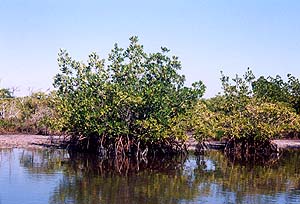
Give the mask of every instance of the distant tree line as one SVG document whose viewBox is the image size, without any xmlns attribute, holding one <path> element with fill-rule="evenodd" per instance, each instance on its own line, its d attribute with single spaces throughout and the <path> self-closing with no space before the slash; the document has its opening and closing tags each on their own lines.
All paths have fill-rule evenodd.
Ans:
<svg viewBox="0 0 300 204">
<path fill-rule="evenodd" d="M 55 117 L 56 113 L 55 102 L 55 98 L 54 93 L 49 94 L 38 92 L 25 97 L 15 97 L 12 95 L 1 95 L 0 100 L 0 133 L 4 134 L 7 133 L 20 133 L 43 134 L 52 134 L 62 132 L 57 128 L 55 128 Z"/>
</svg>

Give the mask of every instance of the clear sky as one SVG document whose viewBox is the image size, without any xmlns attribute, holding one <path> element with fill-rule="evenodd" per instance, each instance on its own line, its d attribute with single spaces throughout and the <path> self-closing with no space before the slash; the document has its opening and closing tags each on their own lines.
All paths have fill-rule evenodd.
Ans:
<svg viewBox="0 0 300 204">
<path fill-rule="evenodd" d="M 275 76 L 277 74 L 284 76 L 288 73 L 300 78 L 300 1 L 296 0 L 147 0 L 118 0 L 81 0 L 0 0 L 0 87 L 16 87 L 20 90 L 15 95 L 25 95 L 29 93 L 28 89 L 36 91 L 44 91 L 52 87 L 53 76 L 58 72 L 56 57 L 60 48 L 67 49 L 76 60 L 86 60 L 88 55 L 95 50 L 102 58 L 106 58 L 115 41 L 123 47 L 127 47 L 130 36 L 137 35 L 147 51 L 152 52 L 158 51 L 162 45 L 171 49 L 171 54 L 179 56 L 183 66 L 182 73 L 186 75 L 187 84 L 191 84 L 193 81 L 202 80 L 207 86 L 205 97 L 212 97 L 220 91 L 220 71 L 223 70 L 226 75 L 243 74 L 247 67 L 251 68 L 256 76 L 265 75 Z"/>
</svg>

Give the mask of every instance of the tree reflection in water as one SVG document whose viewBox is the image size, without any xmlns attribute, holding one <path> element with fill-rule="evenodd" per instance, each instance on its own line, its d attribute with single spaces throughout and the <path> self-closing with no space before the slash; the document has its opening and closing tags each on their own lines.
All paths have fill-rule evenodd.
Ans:
<svg viewBox="0 0 300 204">
<path fill-rule="evenodd" d="M 285 203 L 300 203 L 300 197 L 300 156 L 299 151 L 284 151 L 280 158 L 276 161 L 274 157 L 270 160 L 263 163 L 259 162 L 254 164 L 250 162 L 248 163 L 238 163 L 234 160 L 229 160 L 225 158 L 223 154 L 210 154 L 210 159 L 217 162 L 215 170 L 210 172 L 204 172 L 202 168 L 198 168 L 195 173 L 196 179 L 200 181 L 200 183 L 207 183 L 209 184 L 214 183 L 218 185 L 218 192 L 227 193 L 233 192 L 235 196 L 234 203 L 281 203 L 279 200 Z"/>
<path fill-rule="evenodd" d="M 57 189 L 58 193 L 53 195 L 51 199 L 51 203 L 60 203 L 64 202 L 77 203 L 176 203 L 182 199 L 192 200 L 197 194 L 197 185 L 191 181 L 191 175 L 185 174 L 183 172 L 186 157 L 166 158 L 157 158 L 139 161 L 134 160 L 127 158 L 117 158 L 113 160 L 101 160 L 100 158 L 83 155 L 72 155 L 70 161 L 67 165 L 64 178 Z"/>
<path fill-rule="evenodd" d="M 240 164 L 230 161 L 220 152 L 212 151 L 197 157 L 193 156 L 172 158 L 157 158 L 139 161 L 133 160 L 128 158 L 124 159 L 105 160 L 95 157 L 82 154 L 71 154 L 40 151 L 41 152 L 28 152 L 22 156 L 20 162 L 25 167 L 33 174 L 55 172 L 62 172 L 63 176 L 49 199 L 50 204 L 66 203 L 84 204 L 103 203 L 201 203 L 205 202 L 210 203 L 300 203 L 300 151 L 287 151 L 282 154 L 280 159 L 267 165 Z"/>
</svg>

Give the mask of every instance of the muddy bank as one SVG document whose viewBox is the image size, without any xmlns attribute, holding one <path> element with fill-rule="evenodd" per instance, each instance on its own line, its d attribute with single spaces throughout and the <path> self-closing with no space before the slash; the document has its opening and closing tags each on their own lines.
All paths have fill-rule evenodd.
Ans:
<svg viewBox="0 0 300 204">
<path fill-rule="evenodd" d="M 61 143 L 65 142 L 67 139 L 63 136 L 54 136 L 34 135 L 23 135 L 17 134 L 19 135 L 0 135 L 0 148 L 22 148 L 37 149 L 54 147 L 55 148 L 59 148 Z"/>
<path fill-rule="evenodd" d="M 279 149 L 300 149 L 300 140 L 298 139 L 280 139 L 276 140 L 272 140 L 272 143 L 276 145 Z M 218 141 L 209 141 L 204 143 L 206 149 L 224 149 L 226 144 L 226 143 Z M 198 143 L 192 138 L 190 138 L 188 142 L 188 150 L 192 151 L 196 151 Z"/>
<path fill-rule="evenodd" d="M 23 135 L 17 134 L 19 135 L 0 135 L 0 148 L 26 148 L 35 149 L 46 148 L 50 147 L 59 148 L 61 144 L 66 142 L 67 138 L 63 136 L 55 136 L 33 135 Z M 282 139 L 278 140 L 273 140 L 272 142 L 282 149 L 295 148 L 299 148 L 300 150 L 300 140 Z M 215 149 L 222 149 L 222 148 L 225 144 L 220 142 L 216 142 L 214 141 L 212 142 L 207 142 L 207 147 Z M 192 138 L 190 138 L 187 145 L 188 149 L 188 150 L 195 151 L 198 143 Z"/>
<path fill-rule="evenodd" d="M 279 140 L 273 140 L 272 142 L 278 146 L 279 148 L 284 149 L 295 149 L 299 148 L 300 150 L 300 141 L 299 139 L 295 140 L 297 139 L 281 139 Z"/>
</svg>

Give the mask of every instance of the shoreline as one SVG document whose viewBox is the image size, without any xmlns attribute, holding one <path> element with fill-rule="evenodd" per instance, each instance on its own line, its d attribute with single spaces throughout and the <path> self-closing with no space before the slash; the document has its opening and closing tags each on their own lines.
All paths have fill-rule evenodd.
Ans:
<svg viewBox="0 0 300 204">
<path fill-rule="evenodd" d="M 35 149 L 52 148 L 61 148 L 61 143 L 66 141 L 66 136 L 56 136 L 58 135 L 52 136 L 41 135 L 23 134 L 0 134 L 0 149 L 7 148 L 22 148 Z M 273 144 L 277 145 L 278 148 L 283 149 L 300 149 L 300 139 L 277 139 L 272 141 Z M 198 142 L 195 139 L 191 138 L 187 142 L 187 146 L 189 151 L 196 151 Z M 207 147 L 213 149 L 217 149 L 225 144 L 218 141 L 211 141 L 207 143 Z"/>
<path fill-rule="evenodd" d="M 7 148 L 5 149 L 16 148 L 39 149 L 52 148 L 60 148 L 62 142 L 66 141 L 64 136 L 53 136 L 43 135 L 23 134 L 0 134 L 0 149 Z"/>
</svg>

